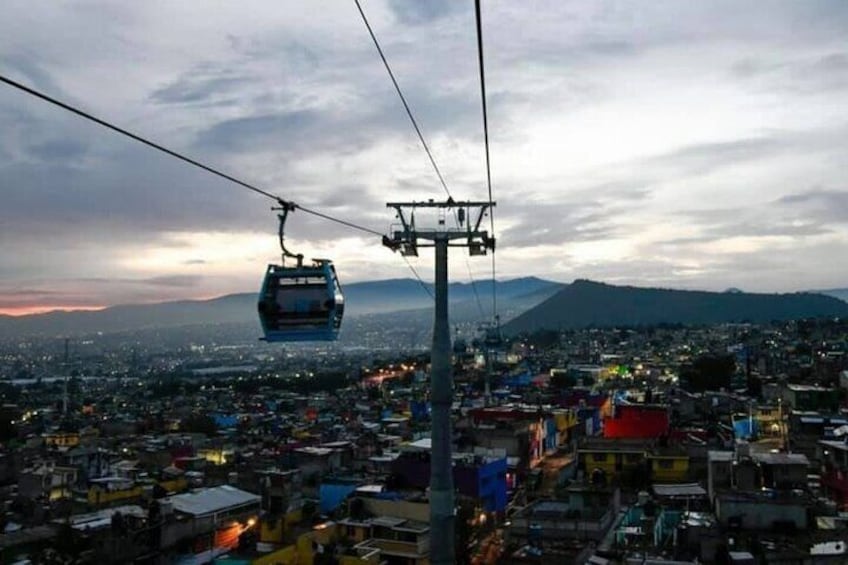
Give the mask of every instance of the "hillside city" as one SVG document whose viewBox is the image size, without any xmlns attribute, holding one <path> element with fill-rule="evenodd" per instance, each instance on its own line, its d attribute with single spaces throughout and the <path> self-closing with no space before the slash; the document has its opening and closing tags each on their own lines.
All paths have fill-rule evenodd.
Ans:
<svg viewBox="0 0 848 565">
<path fill-rule="evenodd" d="M 266 345 L 238 325 L 152 329 L 67 337 L 27 336 L 6 338 L 0 345 L 0 501 L 0 554 L 4 563 L 396 564 L 427 565 L 433 544 L 428 521 L 431 438 L 427 331 L 397 342 L 395 328 L 365 317 L 349 320 L 360 338 L 344 345 Z M 848 555 L 848 321 L 833 317 L 764 323 L 670 324 L 534 331 L 508 336 L 466 325 L 455 329 L 451 353 L 454 382 L 452 455 L 456 503 L 456 562 L 477 564 L 612 563 L 847 563 Z"/>
</svg>

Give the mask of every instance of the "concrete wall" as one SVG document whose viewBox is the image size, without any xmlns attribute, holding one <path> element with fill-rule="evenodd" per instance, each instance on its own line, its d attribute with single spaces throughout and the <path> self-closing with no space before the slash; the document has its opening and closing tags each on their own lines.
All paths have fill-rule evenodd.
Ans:
<svg viewBox="0 0 848 565">
<path fill-rule="evenodd" d="M 402 500 L 398 501 L 377 499 L 373 498 L 362 498 L 366 510 L 377 516 L 390 516 L 429 523 L 429 503 L 410 502 Z"/>
<path fill-rule="evenodd" d="M 732 518 L 737 517 L 741 519 L 741 528 L 751 530 L 773 530 L 775 522 L 792 522 L 798 530 L 806 530 L 808 526 L 806 506 L 802 503 L 776 503 L 757 497 L 748 498 L 733 494 L 716 496 L 716 515 L 720 523 L 726 527 Z"/>
</svg>

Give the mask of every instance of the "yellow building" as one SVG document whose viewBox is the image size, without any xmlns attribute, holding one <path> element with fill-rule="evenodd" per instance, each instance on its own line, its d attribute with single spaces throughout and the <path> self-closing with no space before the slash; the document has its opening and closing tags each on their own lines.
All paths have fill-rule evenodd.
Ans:
<svg viewBox="0 0 848 565">
<path fill-rule="evenodd" d="M 634 470 L 645 465 L 645 451 L 644 446 L 635 446 L 619 445 L 623 442 L 609 442 L 609 445 L 593 445 L 589 447 L 579 447 L 578 452 L 578 467 L 588 478 L 597 469 L 602 471 L 609 480 L 622 472 Z"/>
<path fill-rule="evenodd" d="M 646 472 L 649 479 L 654 482 L 665 483 L 684 482 L 688 480 L 689 470 L 689 457 L 686 453 L 673 449 L 653 447 L 650 440 L 635 439 L 631 440 L 623 439 L 589 438 L 578 449 L 578 467 L 588 478 L 597 469 L 603 471 L 608 480 L 621 474 L 642 471 Z"/>
<path fill-rule="evenodd" d="M 181 477 L 164 480 L 158 482 L 159 487 L 169 494 L 176 494 L 184 492 L 188 489 L 188 483 L 187 478 Z"/>
<path fill-rule="evenodd" d="M 77 432 L 72 432 L 59 431 L 48 433 L 43 435 L 44 445 L 51 447 L 73 447 L 79 445 L 80 441 L 80 434 Z"/>
<path fill-rule="evenodd" d="M 655 483 L 675 483 L 686 482 L 689 478 L 689 456 L 685 454 L 675 453 L 665 453 L 661 454 L 649 454 L 647 458 L 649 466 L 651 480 Z"/>
<path fill-rule="evenodd" d="M 299 523 L 302 519 L 302 508 L 290 509 L 281 519 L 269 520 L 267 517 L 262 519 L 260 525 L 260 542 L 274 544 L 284 544 L 286 540 L 286 535 L 291 531 L 293 526 Z"/>
<path fill-rule="evenodd" d="M 752 417 L 756 420 L 759 433 L 763 435 L 779 436 L 781 433 L 781 426 L 783 411 L 781 406 L 758 406 L 752 410 Z"/>
<path fill-rule="evenodd" d="M 262 556 L 241 556 L 237 553 L 216 559 L 215 564 L 220 565 L 314 565 L 317 551 L 322 551 L 329 545 L 337 543 L 343 539 L 342 529 L 334 522 L 327 522 L 316 526 L 310 531 L 300 534 L 293 543 L 279 547 Z M 344 555 L 338 555 L 338 564 L 343 565 L 380 565 L 383 561 L 378 548 L 359 547 L 360 544 L 348 548 Z"/>
<path fill-rule="evenodd" d="M 92 479 L 87 495 L 87 499 L 89 504 L 94 507 L 105 507 L 120 503 L 125 504 L 141 498 L 143 494 L 143 488 L 131 480 L 116 478 L 104 478 L 100 479 Z"/>
</svg>

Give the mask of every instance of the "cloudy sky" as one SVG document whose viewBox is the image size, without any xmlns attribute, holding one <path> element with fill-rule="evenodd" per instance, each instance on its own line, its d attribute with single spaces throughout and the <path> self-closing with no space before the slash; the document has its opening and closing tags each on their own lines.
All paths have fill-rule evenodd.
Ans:
<svg viewBox="0 0 848 565">
<path fill-rule="evenodd" d="M 608 282 L 722 290 L 731 286 L 762 292 L 848 286 L 848 40 L 848 1 L 522 2 L 487 0 L 483 2 L 499 278 L 534 275 L 565 281 L 587 277 Z M 383 231 L 393 222 L 385 201 L 445 197 L 394 92 L 352 0 L 232 2 L 130 2 L 5 0 L 0 7 L 0 72 L 299 203 Z M 0 313 L 206 296 L 257 289 L 266 263 L 277 257 L 276 222 L 269 201 L 82 120 L 4 85 L 0 87 Z M 363 0 L 363 4 L 456 199 L 485 199 L 486 191 L 472 0 Z M 404 263 L 375 238 L 299 213 L 289 222 L 292 246 L 309 256 L 334 258 L 344 282 L 411 276 Z M 488 277 L 490 261 L 453 253 L 452 278 Z M 431 278 L 433 256 L 426 254 L 413 262 L 425 278 Z"/>
</svg>

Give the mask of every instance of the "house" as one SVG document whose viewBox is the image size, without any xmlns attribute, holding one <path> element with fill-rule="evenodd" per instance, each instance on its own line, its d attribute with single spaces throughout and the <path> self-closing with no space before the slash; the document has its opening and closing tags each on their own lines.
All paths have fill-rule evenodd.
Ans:
<svg viewBox="0 0 848 565">
<path fill-rule="evenodd" d="M 208 562 L 217 557 L 238 546 L 240 536 L 257 525 L 259 516 L 261 497 L 228 485 L 223 485 L 170 496 L 160 501 L 160 510 L 163 520 L 160 537 L 161 547 L 169 554 L 173 561 L 184 560 L 195 560 L 195 562 Z M 187 555 L 184 549 L 177 549 L 185 547 L 191 548 Z"/>
<path fill-rule="evenodd" d="M 618 488 L 590 485 L 573 485 L 567 489 L 567 500 L 537 500 L 519 510 L 511 519 L 511 523 L 507 528 L 507 536 L 511 542 L 524 543 L 531 537 L 536 538 L 540 545 L 554 544 L 564 539 L 587 541 L 600 541 L 608 531 L 618 513 L 620 505 Z"/>
<path fill-rule="evenodd" d="M 138 501 L 142 496 L 144 492 L 142 486 L 136 483 L 131 479 L 119 477 L 104 477 L 90 480 L 90 485 L 87 494 L 87 500 L 89 505 L 94 508 L 101 508 L 111 506 L 118 504 L 130 504 Z"/>
<path fill-rule="evenodd" d="M 612 416 L 603 421 L 603 438 L 656 438 L 669 434 L 669 411 L 667 406 L 661 405 L 635 404 L 621 404 L 614 407 Z"/>
<path fill-rule="evenodd" d="M 55 447 L 59 448 L 66 447 L 73 447 L 80 444 L 80 436 L 79 432 L 65 431 L 60 430 L 43 434 L 42 436 L 44 443 L 47 447 Z"/>
<path fill-rule="evenodd" d="M 689 480 L 690 462 L 690 456 L 685 452 L 678 449 L 670 448 L 654 448 L 646 454 L 646 459 L 648 466 L 648 470 L 651 481 L 658 483 L 681 483 Z"/>
<path fill-rule="evenodd" d="M 731 488 L 733 481 L 733 471 L 734 451 L 720 451 L 710 450 L 707 457 L 708 461 L 708 469 L 707 488 L 710 501 L 714 501 L 716 494 L 720 491 L 726 490 Z"/>
<path fill-rule="evenodd" d="M 770 531 L 789 533 L 801 530 L 806 530 L 809 526 L 809 509 L 811 502 L 803 494 L 781 491 L 767 490 L 759 492 L 753 491 L 744 492 L 738 491 L 719 493 L 715 499 L 715 512 L 719 522 L 724 528 L 749 530 Z"/>
<path fill-rule="evenodd" d="M 472 434 L 474 445 L 488 449 L 503 449 L 507 457 L 516 461 L 518 470 L 522 472 L 537 466 L 545 454 L 555 451 L 559 445 L 560 436 L 556 417 L 552 411 L 510 406 L 471 409 L 469 414 L 472 425 Z M 561 418 L 561 425 L 567 426 L 569 420 Z"/>
<path fill-rule="evenodd" d="M 785 384 L 783 394 L 783 402 L 789 405 L 793 410 L 804 411 L 821 411 L 827 413 L 838 412 L 840 404 L 840 392 L 838 388 L 829 388 L 804 384 Z"/>
<path fill-rule="evenodd" d="M 418 521 L 392 516 L 379 516 L 359 521 L 340 521 L 339 525 L 345 528 L 351 540 L 361 540 L 353 546 L 355 550 L 373 553 L 377 550 L 385 563 L 402 563 L 410 565 L 429 565 L 430 545 L 430 527 L 426 521 Z"/>
<path fill-rule="evenodd" d="M 20 496 L 32 499 L 45 498 L 51 501 L 72 497 L 72 488 L 76 485 L 78 477 L 78 470 L 74 467 L 56 465 L 51 462 L 47 462 L 23 471 L 19 474 L 18 485 L 18 492 Z"/>
<path fill-rule="evenodd" d="M 477 500 L 482 508 L 488 512 L 505 512 L 507 501 L 507 477 L 508 467 L 506 455 L 492 455 L 482 448 L 472 453 L 456 453 L 453 457 L 453 476 L 455 488 L 460 494 Z M 404 486 L 425 489 L 430 485 L 430 438 L 426 438 L 413 443 L 392 462 L 391 468 L 394 475 L 404 482 Z"/>
<path fill-rule="evenodd" d="M 584 477 L 588 477 L 597 471 L 601 471 L 608 481 L 623 473 L 632 473 L 645 471 L 645 458 L 646 442 L 642 440 L 624 440 L 618 441 L 599 438 L 585 438 L 578 447 L 578 461 L 577 466 L 578 472 L 582 472 Z"/>
<path fill-rule="evenodd" d="M 350 505 L 351 511 L 348 517 L 337 522 L 343 536 L 355 544 L 353 548 L 358 551 L 371 552 L 378 549 L 382 559 L 389 563 L 410 563 L 418 565 L 429 565 L 430 543 L 429 512 L 429 502 L 420 495 L 404 495 L 400 493 L 385 493 L 382 489 L 362 488 L 357 490 Z"/>
<path fill-rule="evenodd" d="M 821 477 L 821 484 L 826 495 L 836 502 L 838 508 L 844 511 L 848 510 L 848 433 L 840 435 L 839 439 L 819 440 L 820 459 L 824 467 L 824 471 Z"/>
</svg>

